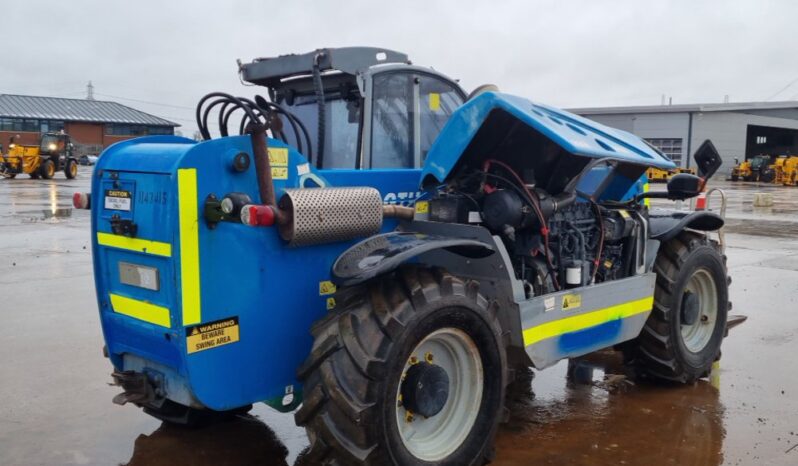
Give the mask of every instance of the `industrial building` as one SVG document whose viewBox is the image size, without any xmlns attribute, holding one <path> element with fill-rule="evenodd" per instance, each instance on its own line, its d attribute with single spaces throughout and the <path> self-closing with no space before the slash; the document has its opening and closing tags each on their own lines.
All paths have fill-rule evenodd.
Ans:
<svg viewBox="0 0 798 466">
<path fill-rule="evenodd" d="M 723 158 L 722 172 L 728 172 L 734 164 L 735 159 L 743 160 L 762 154 L 777 156 L 789 154 L 798 155 L 798 101 L 760 102 L 643 106 L 588 108 L 569 109 L 570 111 L 609 126 L 633 133 L 646 140 L 666 154 L 682 167 L 691 167 L 692 155 L 705 139 L 710 139 Z"/>
<path fill-rule="evenodd" d="M 64 130 L 70 135 L 79 152 L 86 153 L 97 153 L 109 145 L 122 140 L 145 135 L 155 135 L 174 134 L 174 129 L 178 124 L 129 107 L 116 102 L 80 99 L 0 94 L 0 144 L 6 145 L 13 136 L 19 144 L 38 144 L 39 136 L 43 132 Z"/>
</svg>

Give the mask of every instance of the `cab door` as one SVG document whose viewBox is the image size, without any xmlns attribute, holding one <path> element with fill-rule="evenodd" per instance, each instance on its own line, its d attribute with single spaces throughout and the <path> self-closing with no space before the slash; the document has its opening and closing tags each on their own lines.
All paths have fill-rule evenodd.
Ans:
<svg viewBox="0 0 798 466">
<path fill-rule="evenodd" d="M 396 70 L 388 69 L 366 75 L 363 121 L 358 171 L 324 170 L 323 175 L 335 185 L 350 185 L 373 186 L 382 192 L 384 202 L 411 205 L 420 194 L 418 190 L 420 169 L 433 142 L 450 116 L 465 101 L 465 95 L 457 84 L 444 78 L 414 69 L 403 68 Z"/>
</svg>

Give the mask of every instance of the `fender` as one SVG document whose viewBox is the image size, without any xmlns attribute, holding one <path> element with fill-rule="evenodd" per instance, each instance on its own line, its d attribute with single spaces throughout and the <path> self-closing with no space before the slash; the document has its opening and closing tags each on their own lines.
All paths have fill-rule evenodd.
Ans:
<svg viewBox="0 0 798 466">
<path fill-rule="evenodd" d="M 338 257 L 332 267 L 332 281 L 339 286 L 349 286 L 359 284 L 394 270 L 403 264 L 422 254 L 435 250 L 443 249 L 466 258 L 482 258 L 492 255 L 495 251 L 494 247 L 479 240 L 446 236 L 439 234 L 431 234 L 412 231 L 395 231 L 374 236 L 355 244 Z"/>
<path fill-rule="evenodd" d="M 673 238 L 686 228 L 703 231 L 715 231 L 720 229 L 724 224 L 724 219 L 716 213 L 705 211 L 684 212 L 661 209 L 652 209 L 649 213 L 649 238 L 664 242 Z"/>
<path fill-rule="evenodd" d="M 331 279 L 337 286 L 349 286 L 363 283 L 375 277 L 391 272 L 410 260 L 432 267 L 441 267 L 458 277 L 472 279 L 479 283 L 479 290 L 487 299 L 494 301 L 502 328 L 508 337 L 509 347 L 521 350 L 512 357 L 525 358 L 519 307 L 518 303 L 526 299 L 522 283 L 515 278 L 509 255 L 500 239 L 494 236 L 484 227 L 471 225 L 422 221 L 413 221 L 400 225 L 396 231 L 369 238 L 354 245 L 340 255 L 332 266 Z"/>
</svg>

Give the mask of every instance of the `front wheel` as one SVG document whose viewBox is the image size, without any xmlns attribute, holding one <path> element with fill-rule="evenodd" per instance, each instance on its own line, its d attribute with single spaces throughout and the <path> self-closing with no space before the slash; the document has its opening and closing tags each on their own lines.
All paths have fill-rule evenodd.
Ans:
<svg viewBox="0 0 798 466">
<path fill-rule="evenodd" d="M 714 362 L 720 357 L 720 346 L 725 334 L 728 305 L 728 283 L 725 258 L 720 252 L 717 243 L 700 234 L 683 231 L 679 236 L 661 245 L 654 267 L 657 277 L 654 298 L 654 307 L 639 337 L 630 343 L 631 357 L 643 374 L 659 379 L 688 383 L 708 375 Z"/>
<path fill-rule="evenodd" d="M 78 165 L 76 160 L 72 159 L 68 159 L 64 168 L 64 172 L 67 179 L 72 179 L 76 178 L 78 171 Z"/>
<path fill-rule="evenodd" d="M 503 403 L 507 376 L 505 347 L 495 311 L 478 292 L 476 282 L 461 280 L 447 273 L 409 266 L 372 283 L 341 289 L 336 296 L 338 309 L 313 327 L 315 341 L 311 354 L 298 373 L 304 384 L 304 405 L 296 414 L 296 423 L 306 427 L 311 444 L 308 456 L 316 464 L 416 464 L 461 465 L 482 464 L 489 458 Z"/>
<path fill-rule="evenodd" d="M 46 179 L 52 179 L 55 174 L 55 164 L 52 160 L 48 159 L 43 162 L 40 168 L 40 174 L 41 178 Z"/>
</svg>

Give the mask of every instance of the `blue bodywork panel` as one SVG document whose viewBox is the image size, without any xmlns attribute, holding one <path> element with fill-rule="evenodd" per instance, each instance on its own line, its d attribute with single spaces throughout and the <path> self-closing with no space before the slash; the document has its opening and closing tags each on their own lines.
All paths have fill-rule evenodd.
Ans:
<svg viewBox="0 0 798 466">
<path fill-rule="evenodd" d="M 532 102 L 524 98 L 495 92 L 485 92 L 462 106 L 454 113 L 430 149 L 422 173 L 422 179 L 433 178 L 441 183 L 451 174 L 479 130 L 491 117 L 493 112 L 502 111 L 509 113 L 517 120 L 540 133 L 571 154 L 592 158 L 612 158 L 627 162 L 669 170 L 677 167 L 668 157 L 654 149 L 638 137 L 626 132 L 611 128 L 568 112 Z"/>
<path fill-rule="evenodd" d="M 288 249 L 275 228 L 255 228 L 223 221 L 211 229 L 202 217 L 206 197 L 213 193 L 218 199 L 231 192 L 245 193 L 259 203 L 254 166 L 242 174 L 231 169 L 232 158 L 241 151 L 252 154 L 249 136 L 229 137 L 198 143 L 184 138 L 157 136 L 121 142 L 104 151 L 94 171 L 92 214 L 95 281 L 102 325 L 111 360 L 117 370 L 142 370 L 142 360 L 151 362 L 146 373 L 157 373 L 165 382 L 166 395 L 175 401 L 223 410 L 259 401 L 278 402 L 276 407 L 289 409 L 301 400 L 301 387 L 295 379 L 296 370 L 310 351 L 312 340 L 309 330 L 314 322 L 326 314 L 330 289 L 320 292 L 320 283 L 329 280 L 332 262 L 355 241 Z M 186 258 L 181 257 L 178 170 L 196 169 L 196 197 L 188 200 L 199 220 L 197 224 L 201 324 L 238 317 L 240 341 L 188 354 L 181 291 L 186 286 L 180 269 Z M 278 199 L 285 188 L 304 186 L 373 186 L 381 192 L 385 203 L 412 205 L 420 193 L 417 189 L 420 170 L 315 170 L 300 153 L 277 140 L 268 140 L 269 148 L 287 148 L 287 179 L 274 179 Z M 97 233 L 112 234 L 111 219 L 130 219 L 139 227 L 135 239 L 171 245 L 171 257 L 132 248 L 99 244 Z M 165 326 L 115 311 L 110 299 L 111 294 L 168 309 L 170 323 Z M 121 282 L 119 262 L 154 268 L 159 272 L 160 288 L 154 291 Z M 106 209 L 104 198 L 108 189 L 129 192 L 132 199 L 131 210 Z M 287 392 L 294 392 L 293 403 L 280 407 L 279 402 Z M 395 221 L 385 221 L 383 232 L 395 229 Z"/>
</svg>

